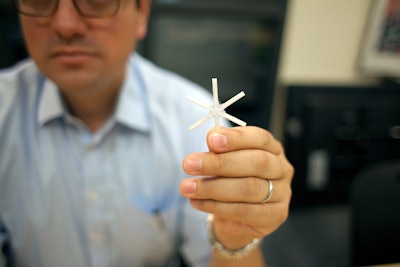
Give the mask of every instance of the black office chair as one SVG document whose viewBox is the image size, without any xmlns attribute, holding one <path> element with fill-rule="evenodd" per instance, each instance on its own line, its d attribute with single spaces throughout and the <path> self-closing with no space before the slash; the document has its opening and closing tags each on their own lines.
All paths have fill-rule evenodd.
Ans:
<svg viewBox="0 0 400 267">
<path fill-rule="evenodd" d="M 351 248 L 352 266 L 362 266 L 400 262 L 400 159 L 376 163 L 362 170 L 354 179 L 351 186 L 350 191 L 351 223 Z"/>
<path fill-rule="evenodd" d="M 4 0 L 0 0 L 0 62 L 0 69 L 12 66 L 12 65 L 28 56 L 24 43 L 22 32 L 20 28 L 17 12 L 12 4 L 12 1 Z"/>
<path fill-rule="evenodd" d="M 15 262 L 13 253 L 12 249 L 11 240 L 9 233 L 3 224 L 1 216 L 0 217 L 0 238 L 2 238 L 2 242 L 0 242 L 0 255 L 2 255 L 5 257 L 6 263 L 5 267 L 13 267 L 15 266 Z"/>
</svg>

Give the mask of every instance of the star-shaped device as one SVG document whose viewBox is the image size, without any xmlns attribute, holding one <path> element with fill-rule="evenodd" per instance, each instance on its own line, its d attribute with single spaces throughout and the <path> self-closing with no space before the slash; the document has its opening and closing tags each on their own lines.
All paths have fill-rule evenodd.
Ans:
<svg viewBox="0 0 400 267">
<path fill-rule="evenodd" d="M 215 127 L 218 128 L 220 124 L 218 118 L 223 117 L 241 126 L 246 126 L 246 122 L 243 121 L 225 112 L 226 108 L 245 96 L 245 93 L 242 91 L 222 104 L 219 103 L 217 78 L 213 78 L 212 81 L 213 101 L 213 105 L 209 106 L 202 103 L 190 97 L 187 99 L 190 101 L 208 110 L 209 110 L 209 114 L 204 117 L 192 125 L 189 129 L 192 130 L 196 128 L 206 121 L 212 117 L 214 117 Z"/>
</svg>

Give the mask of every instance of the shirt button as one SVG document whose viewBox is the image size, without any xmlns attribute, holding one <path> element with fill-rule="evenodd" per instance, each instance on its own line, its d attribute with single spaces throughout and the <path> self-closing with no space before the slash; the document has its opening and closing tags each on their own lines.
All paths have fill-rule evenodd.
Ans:
<svg viewBox="0 0 400 267">
<path fill-rule="evenodd" d="M 67 115 L 66 115 L 65 119 L 67 123 L 73 125 L 75 121 L 74 120 L 71 116 Z"/>
<path fill-rule="evenodd" d="M 92 233 L 90 237 L 92 243 L 97 244 L 101 243 L 103 239 L 102 235 L 101 235 L 98 233 Z"/>
<path fill-rule="evenodd" d="M 93 143 L 86 146 L 86 151 L 90 151 L 94 149 L 96 145 Z"/>
<path fill-rule="evenodd" d="M 92 201 L 96 201 L 98 198 L 98 193 L 96 191 L 90 190 L 87 195 L 88 195 L 89 200 Z"/>
</svg>

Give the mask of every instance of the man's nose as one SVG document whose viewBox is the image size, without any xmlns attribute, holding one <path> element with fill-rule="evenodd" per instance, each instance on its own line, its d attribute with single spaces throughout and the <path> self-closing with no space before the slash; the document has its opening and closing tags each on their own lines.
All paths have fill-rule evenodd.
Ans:
<svg viewBox="0 0 400 267">
<path fill-rule="evenodd" d="M 86 22 L 84 17 L 80 14 L 75 5 L 73 0 L 59 0 L 58 6 L 56 11 L 52 18 L 52 28 L 60 38 L 68 40 L 75 37 L 83 34 L 86 28 Z"/>
</svg>

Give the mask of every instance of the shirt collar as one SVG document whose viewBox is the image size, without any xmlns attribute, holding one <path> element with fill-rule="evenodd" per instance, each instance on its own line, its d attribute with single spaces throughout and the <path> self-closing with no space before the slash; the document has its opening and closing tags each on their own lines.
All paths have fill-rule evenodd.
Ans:
<svg viewBox="0 0 400 267">
<path fill-rule="evenodd" d="M 115 114 L 115 118 L 117 122 L 129 128 L 145 132 L 150 131 L 150 115 L 147 94 L 146 85 L 139 69 L 137 60 L 135 60 L 136 56 L 134 56 L 127 67 L 126 77 L 122 86 L 118 100 Z M 66 110 L 59 91 L 56 85 L 48 79 L 46 79 L 44 84 L 43 91 L 40 97 L 40 103 L 39 105 L 38 120 L 41 126 L 52 120 L 66 114 Z"/>
<path fill-rule="evenodd" d="M 118 100 L 115 117 L 118 122 L 130 128 L 145 132 L 150 131 L 150 116 L 146 85 L 139 69 L 137 65 L 137 61 L 134 56 L 127 69 L 126 79 L 123 84 Z"/>
<path fill-rule="evenodd" d="M 38 116 L 38 121 L 41 126 L 52 120 L 63 115 L 65 113 L 65 109 L 62 103 L 61 97 L 56 85 L 50 80 L 46 79 L 44 84 L 42 94 L 41 92 L 40 98 Z"/>
</svg>

